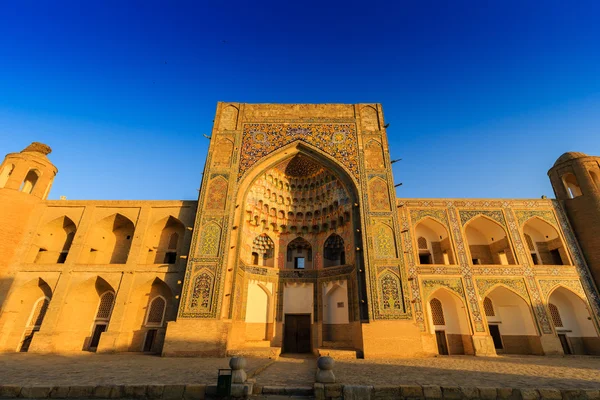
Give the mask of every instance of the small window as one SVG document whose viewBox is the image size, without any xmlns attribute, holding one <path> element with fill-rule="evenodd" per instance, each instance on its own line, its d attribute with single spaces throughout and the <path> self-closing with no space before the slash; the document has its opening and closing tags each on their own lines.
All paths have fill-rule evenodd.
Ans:
<svg viewBox="0 0 600 400">
<path fill-rule="evenodd" d="M 169 264 L 175 264 L 176 262 L 177 253 L 175 252 L 166 252 L 165 254 L 164 263 Z"/>
<path fill-rule="evenodd" d="M 26 176 L 21 186 L 20 190 L 25 193 L 29 194 L 32 193 L 33 189 L 34 189 L 39 178 L 39 172 L 36 170 L 30 170 Z"/>
<path fill-rule="evenodd" d="M 337 302 L 337 308 L 343 308 L 344 306 L 344 302 Z"/>
<path fill-rule="evenodd" d="M 295 260 L 295 269 L 305 269 L 305 258 L 303 257 L 296 257 Z"/>
</svg>

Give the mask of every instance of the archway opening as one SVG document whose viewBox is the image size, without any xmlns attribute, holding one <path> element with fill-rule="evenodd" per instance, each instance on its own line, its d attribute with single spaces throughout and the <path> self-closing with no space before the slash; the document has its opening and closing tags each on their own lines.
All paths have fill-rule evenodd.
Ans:
<svg viewBox="0 0 600 400">
<path fill-rule="evenodd" d="M 31 250 L 29 259 L 36 263 L 44 264 L 63 263 L 66 261 L 70 248 L 76 232 L 76 227 L 74 223 L 70 218 L 63 216 L 48 223 L 42 228 L 36 238 Z"/>
<path fill-rule="evenodd" d="M 427 304 L 430 328 L 435 335 L 439 354 L 443 355 L 474 354 L 474 350 L 471 337 L 466 309 L 462 300 L 446 289 L 440 288 L 432 294 Z"/>
<path fill-rule="evenodd" d="M 496 286 L 484 299 L 484 309 L 488 324 L 488 329 L 493 340 L 495 348 L 497 353 L 514 354 L 535 354 L 544 355 L 538 333 L 536 329 L 530 305 L 521 297 L 512 291 L 502 286 Z"/>
<path fill-rule="evenodd" d="M 417 238 L 417 247 L 419 264 L 442 264 L 447 265 L 454 264 L 454 256 L 448 232 L 444 226 L 440 223 L 431 218 L 427 217 L 420 221 L 415 227 L 415 235 Z"/>
<path fill-rule="evenodd" d="M 531 257 L 533 264 L 538 265 L 569 265 L 569 258 L 557 230 L 550 224 L 538 218 L 532 218 L 525 223 L 523 230 L 525 241 Z"/>
<path fill-rule="evenodd" d="M 177 260 L 177 256 L 180 251 L 180 247 L 183 241 L 182 239 L 185 232 L 185 228 L 182 222 L 178 219 L 172 216 L 168 216 L 154 223 L 150 229 L 147 235 L 146 245 L 148 249 L 148 256 L 146 262 L 149 264 L 175 264 Z"/>
<path fill-rule="evenodd" d="M 512 265 L 516 264 L 514 254 L 511 248 L 506 232 L 502 226 L 496 222 L 490 219 L 480 215 L 468 222 L 465 228 L 465 232 L 473 264 L 492 265 Z"/>
<path fill-rule="evenodd" d="M 0 173 L 0 188 L 4 188 L 6 184 L 13 172 L 15 167 L 14 164 L 6 164 Z"/>
<path fill-rule="evenodd" d="M 274 266 L 275 256 L 275 248 L 274 244 L 272 240 L 268 235 L 263 233 L 254 238 L 252 245 L 252 265 L 258 265 L 272 267 Z"/>
<path fill-rule="evenodd" d="M 565 354 L 585 354 L 600 355 L 600 339 L 592 321 L 592 317 L 586 304 L 579 296 L 564 287 L 560 286 L 553 291 L 548 300 L 548 305 L 552 321 L 555 327 L 556 332 L 561 342 Z"/>
<path fill-rule="evenodd" d="M 323 255 L 323 266 L 326 267 L 337 266 L 346 264 L 346 260 L 344 242 L 343 238 L 337 234 L 333 233 L 327 239 L 324 244 Z"/>
<path fill-rule="evenodd" d="M 577 180 L 576 176 L 572 173 L 567 173 L 562 176 L 562 180 L 566 190 L 568 196 L 572 199 L 582 195 L 583 194 Z"/>
<path fill-rule="evenodd" d="M 27 174 L 24 180 L 21 185 L 20 190 L 21 191 L 28 194 L 32 193 L 38 181 L 40 174 L 41 173 L 37 170 L 35 169 L 31 169 Z"/>
<path fill-rule="evenodd" d="M 96 223 L 90 232 L 87 243 L 88 252 L 82 253 L 83 262 L 90 264 L 126 264 L 134 231 L 134 226 L 133 222 L 121 214 L 117 213 L 107 217 Z"/>
</svg>

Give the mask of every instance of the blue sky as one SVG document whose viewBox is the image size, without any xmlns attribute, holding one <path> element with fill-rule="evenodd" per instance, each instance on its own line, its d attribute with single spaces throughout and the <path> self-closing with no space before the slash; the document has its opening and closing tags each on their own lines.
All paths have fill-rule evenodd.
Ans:
<svg viewBox="0 0 600 400">
<path fill-rule="evenodd" d="M 557 157 L 568 150 L 600 155 L 600 2 L 530 1 L 293 2 L 65 1 L 4 1 L 0 6 L 0 153 L 18 152 L 32 141 L 44 141 L 54 149 L 50 157 L 59 170 L 50 198 L 66 195 L 68 199 L 196 199 L 208 143 L 202 134 L 210 132 L 217 101 L 295 103 L 383 103 L 392 157 L 404 159 L 394 165 L 395 180 L 404 184 L 397 191 L 398 197 L 469 197 L 538 198 L 543 194 L 554 197 L 546 173 Z"/>
</svg>

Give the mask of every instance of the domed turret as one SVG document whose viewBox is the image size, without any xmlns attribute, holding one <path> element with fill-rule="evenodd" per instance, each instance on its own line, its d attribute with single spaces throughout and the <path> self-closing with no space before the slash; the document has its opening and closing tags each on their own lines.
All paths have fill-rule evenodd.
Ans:
<svg viewBox="0 0 600 400">
<path fill-rule="evenodd" d="M 600 286 L 600 235 L 600 157 L 591 156 L 580 152 L 567 152 L 560 156 L 548 173 L 557 199 L 562 203 L 583 251 L 586 259 L 597 285 Z"/>
</svg>

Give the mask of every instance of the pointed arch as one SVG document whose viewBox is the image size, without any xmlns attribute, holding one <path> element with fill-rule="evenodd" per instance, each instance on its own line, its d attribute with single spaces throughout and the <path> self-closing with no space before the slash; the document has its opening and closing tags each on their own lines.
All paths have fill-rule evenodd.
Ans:
<svg viewBox="0 0 600 400">
<path fill-rule="evenodd" d="M 365 106 L 361 108 L 360 113 L 363 128 L 367 131 L 376 131 L 380 130 L 380 125 L 379 116 L 377 111 L 374 107 L 370 106 Z"/>
<path fill-rule="evenodd" d="M 200 254 L 199 255 L 212 257 L 216 257 L 219 255 L 220 243 L 222 232 L 221 227 L 217 224 L 213 222 L 209 222 L 204 226 L 202 230 L 202 234 L 200 238 L 200 247 L 199 245 Z"/>
<path fill-rule="evenodd" d="M 474 351 L 466 306 L 462 298 L 455 292 L 446 287 L 439 286 L 426 299 L 426 307 L 430 329 L 435 335 L 439 354 L 447 354 L 451 355 L 462 354 L 474 354 Z"/>
<path fill-rule="evenodd" d="M 548 299 L 548 309 L 554 323 L 556 332 L 561 342 L 565 354 L 591 354 L 600 355 L 599 347 L 600 343 L 597 327 L 594 325 L 588 304 L 581 297 L 581 296 L 563 285 L 556 285 L 549 294 Z M 557 324 L 556 316 L 560 319 L 561 324 Z M 553 311 L 558 314 L 553 316 Z M 553 305 L 552 309 L 549 304 Z"/>
<path fill-rule="evenodd" d="M 0 188 L 4 188 L 9 179 L 13 172 L 15 167 L 15 165 L 11 163 L 6 163 L 8 164 L 5 164 L 1 172 L 0 173 Z"/>
<path fill-rule="evenodd" d="M 396 258 L 397 252 L 396 242 L 392 228 L 386 224 L 382 223 L 378 223 L 373 229 L 373 238 L 376 258 Z"/>
<path fill-rule="evenodd" d="M 442 264 L 446 265 L 453 264 L 455 259 L 450 237 L 446 226 L 436 219 L 428 216 L 419 221 L 415 226 L 414 230 L 417 241 L 418 260 L 420 264 Z"/>
<path fill-rule="evenodd" d="M 173 216 L 169 215 L 155 222 L 148 230 L 146 236 L 146 245 L 148 249 L 148 255 L 146 261 L 149 264 L 159 264 L 163 263 L 170 264 L 174 264 L 177 260 L 177 255 L 181 247 L 183 237 L 185 233 L 185 228 L 182 222 Z"/>
<path fill-rule="evenodd" d="M 385 168 L 383 148 L 380 142 L 379 142 L 374 139 L 370 139 L 367 143 L 364 150 L 365 154 L 365 160 L 366 168 L 369 169 L 380 170 Z"/>
<path fill-rule="evenodd" d="M 233 156 L 234 142 L 230 139 L 226 137 L 222 137 L 217 140 L 214 148 L 212 158 L 212 165 L 217 168 L 230 167 Z"/>
<path fill-rule="evenodd" d="M 192 291 L 190 301 L 190 308 L 195 309 L 199 308 L 208 309 L 211 307 L 211 302 L 214 283 L 214 275 L 206 269 L 203 269 L 194 277 Z"/>
<path fill-rule="evenodd" d="M 267 340 L 271 337 L 273 330 L 272 301 L 272 292 L 267 288 L 265 283 L 252 280 L 248 282 L 246 303 L 247 305 L 244 319 L 246 323 L 246 340 Z"/>
<path fill-rule="evenodd" d="M 470 252 L 473 264 L 496 265 L 515 265 L 516 261 L 510 243 L 506 230 L 502 225 L 485 215 L 480 214 L 471 219 L 465 224 L 464 229 L 466 239 Z"/>
<path fill-rule="evenodd" d="M 206 198 L 205 203 L 205 209 L 210 210 L 224 210 L 226 205 L 228 189 L 229 184 L 226 178 L 220 175 L 215 177 L 210 180 L 208 185 L 208 189 L 205 194 Z"/>
<path fill-rule="evenodd" d="M 29 259 L 36 263 L 45 264 L 64 263 L 66 259 L 75 235 L 77 228 L 74 222 L 68 216 L 61 216 L 49 222 L 43 226 L 36 237 L 30 253 Z"/>
<path fill-rule="evenodd" d="M 368 184 L 369 200 L 372 211 L 390 211 L 390 200 L 388 186 L 386 182 L 382 178 L 378 177 L 375 177 L 370 179 Z"/>
<path fill-rule="evenodd" d="M 380 276 L 379 281 L 381 299 L 381 305 L 384 311 L 403 311 L 403 303 L 400 280 L 398 276 L 390 271 L 386 271 Z"/>
<path fill-rule="evenodd" d="M 342 237 L 335 233 L 332 233 L 325 241 L 323 251 L 323 266 L 326 267 L 342 265 L 346 264 L 345 250 L 344 241 Z"/>
<path fill-rule="evenodd" d="M 286 250 L 286 268 L 297 269 L 313 269 L 312 245 L 307 240 L 300 236 L 299 236 L 288 243 Z"/>
<path fill-rule="evenodd" d="M 536 265 L 540 264 L 545 265 L 570 265 L 568 254 L 562 240 L 557 228 L 541 218 L 537 216 L 533 216 L 524 223 L 522 229 L 533 264 Z"/>
<path fill-rule="evenodd" d="M 234 130 L 236 129 L 239 111 L 238 108 L 232 105 L 228 105 L 223 108 L 221 113 L 219 127 L 220 130 Z"/>
<path fill-rule="evenodd" d="M 134 223 L 127 217 L 119 213 L 115 213 L 100 220 L 91 229 L 87 239 L 87 253 L 82 254 L 82 262 L 90 264 L 125 264 L 128 257 L 133 235 L 135 228 Z"/>
<path fill-rule="evenodd" d="M 270 236 L 264 233 L 255 237 L 252 244 L 252 253 L 257 255 L 256 261 L 253 258 L 253 264 L 258 265 L 259 263 L 263 266 L 274 267 L 275 251 L 275 246 L 273 241 Z"/>
<path fill-rule="evenodd" d="M 571 199 L 581 196 L 583 194 L 577 178 L 573 173 L 568 172 L 562 175 L 561 178 L 567 194 Z"/>
<path fill-rule="evenodd" d="M 36 169 L 30 169 L 24 179 L 19 189 L 21 192 L 29 194 L 32 193 L 41 175 L 40 171 Z"/>
</svg>

